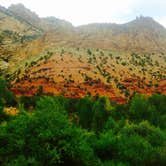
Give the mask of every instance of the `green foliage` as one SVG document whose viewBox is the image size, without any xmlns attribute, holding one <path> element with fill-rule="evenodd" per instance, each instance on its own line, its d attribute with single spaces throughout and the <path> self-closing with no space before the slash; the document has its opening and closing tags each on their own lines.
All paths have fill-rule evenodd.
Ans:
<svg viewBox="0 0 166 166">
<path fill-rule="evenodd" d="M 22 103 L 25 109 L 35 108 L 37 104 L 37 101 L 41 98 L 37 96 L 29 96 L 31 97 L 25 96 L 21 96 L 19 99 L 19 103 L 20 101 L 21 105 Z"/>
<path fill-rule="evenodd" d="M 79 100 L 78 104 L 77 105 L 78 112 L 79 118 L 79 123 L 83 128 L 87 129 L 91 129 L 91 126 L 93 115 L 92 109 L 93 103 L 94 102 L 92 98 L 88 96 L 87 96 L 84 98 Z"/>
<path fill-rule="evenodd" d="M 134 135 L 136 134 L 142 137 L 146 138 L 147 141 L 154 147 L 155 147 L 163 145 L 166 139 L 166 134 L 159 128 L 153 127 L 155 126 L 150 125 L 148 121 L 143 121 L 137 125 L 134 124 L 125 126 L 122 131 L 125 135 L 130 136 L 134 134 Z"/>
<path fill-rule="evenodd" d="M 109 130 L 109 131 L 102 133 L 101 134 L 99 138 L 96 142 L 95 146 L 94 146 L 96 154 L 97 154 L 97 156 L 103 160 L 110 160 L 114 158 L 116 153 L 117 153 L 117 139 L 112 130 Z"/>
<path fill-rule="evenodd" d="M 137 94 L 133 97 L 133 98 L 131 102 L 131 104 L 129 110 L 131 116 L 131 120 L 132 119 L 139 122 L 140 121 L 144 119 L 145 120 L 147 120 L 153 118 L 153 115 L 155 112 L 156 111 L 154 106 L 149 103 L 148 99 L 146 99 L 143 95 Z"/>
<path fill-rule="evenodd" d="M 103 130 L 107 130 L 106 131 L 110 129 L 114 129 L 116 127 L 116 123 L 114 119 L 110 116 L 106 122 L 103 128 L 105 129 Z"/>
<path fill-rule="evenodd" d="M 37 96 L 31 97 L 21 97 L 19 101 L 19 105 L 24 105 L 25 109 L 33 108 L 33 112 L 24 111 L 12 118 L 0 124 L 0 165 L 5 166 L 27 166 L 31 165 L 38 166 L 55 166 L 53 165 L 65 166 L 69 165 L 76 166 L 141 166 L 166 166 L 166 114 L 165 107 L 166 99 L 164 95 L 154 95 L 148 98 L 142 95 L 136 94 L 127 105 L 120 105 L 113 103 L 106 97 L 98 97 L 94 98 L 89 96 L 79 99 L 67 99 L 61 96 L 57 96 L 41 97 Z M 4 94 L 0 101 L 0 113 L 6 104 L 4 101 Z M 2 90 L 5 94 L 7 89 L 5 84 L 2 80 Z"/>
<path fill-rule="evenodd" d="M 43 93 L 43 87 L 41 86 L 39 86 L 36 93 L 37 96 L 41 96 Z"/>
<path fill-rule="evenodd" d="M 90 56 L 92 53 L 93 52 L 89 49 L 87 49 L 87 52 Z"/>
<path fill-rule="evenodd" d="M 79 120 L 80 125 L 84 128 L 98 132 L 102 130 L 104 125 L 107 120 L 109 115 L 111 112 L 113 108 L 110 103 L 109 99 L 105 97 L 100 97 L 95 101 L 90 97 L 87 96 L 79 101 L 77 105 Z"/>
<path fill-rule="evenodd" d="M 7 116 L 5 115 L 3 111 L 4 107 L 4 103 L 2 99 L 0 99 L 0 122 L 1 122 L 5 120 L 6 120 Z"/>
<path fill-rule="evenodd" d="M 38 106 L 36 111 L 33 115 L 25 114 L 20 115 L 14 120 L 7 123 L 9 125 L 1 126 L 0 135 L 0 144 L 5 146 L 0 146 L 0 163 L 4 165 L 13 165 L 25 163 L 22 165 L 35 164 L 43 166 L 48 165 L 97 165 L 98 162 L 93 153 L 93 149 L 88 145 L 86 138 L 86 132 L 79 128 L 75 127 L 68 121 L 67 116 L 62 108 L 59 103 L 55 102 L 55 100 L 49 97 L 45 97 L 38 102 Z"/>
<path fill-rule="evenodd" d="M 149 98 L 149 102 L 153 105 L 154 105 L 158 113 L 159 112 L 161 114 L 165 114 L 166 113 L 166 109 L 165 105 L 166 101 L 166 96 L 164 95 L 155 94 Z"/>
<path fill-rule="evenodd" d="M 4 96 L 7 89 L 7 87 L 6 82 L 4 78 L 0 77 L 0 90 L 1 94 L 0 92 L 0 98 L 2 98 Z"/>
<path fill-rule="evenodd" d="M 0 77 L 0 100 L 1 100 L 8 106 L 15 106 L 17 103 L 16 99 L 12 92 L 8 90 L 6 81 L 5 80 L 5 79 Z"/>
<path fill-rule="evenodd" d="M 104 97 L 100 97 L 94 104 L 92 110 L 93 114 L 92 125 L 92 129 L 97 132 L 99 132 L 103 127 L 105 123 L 108 118 L 108 116 L 111 112 L 113 108 L 112 107 L 108 98 Z"/>
<path fill-rule="evenodd" d="M 4 105 L 2 100 L 0 100 L 0 112 L 4 111 L 3 110 Z"/>
<path fill-rule="evenodd" d="M 150 144 L 144 139 L 141 137 L 137 135 L 133 135 L 128 137 L 129 136 L 122 135 L 122 138 L 121 136 L 118 142 L 118 144 L 119 150 L 118 148 L 119 154 L 119 158 L 120 156 L 121 161 L 126 161 L 130 163 L 132 164 L 130 165 L 144 165 L 146 162 L 146 160 L 149 160 L 152 150 L 152 148 Z"/>
<path fill-rule="evenodd" d="M 166 133 L 158 128 L 156 128 L 152 126 L 147 122 L 141 122 L 141 123 L 137 125 L 133 124 L 125 126 L 120 132 L 119 143 L 119 149 L 120 155 L 121 160 L 130 162 L 132 166 L 133 165 L 154 165 L 158 164 L 163 166 L 166 161 L 163 156 L 165 156 L 166 158 L 166 153 L 164 152 L 166 140 Z M 160 158 L 160 160 L 157 159 Z M 160 152 L 162 151 L 163 153 Z"/>
</svg>

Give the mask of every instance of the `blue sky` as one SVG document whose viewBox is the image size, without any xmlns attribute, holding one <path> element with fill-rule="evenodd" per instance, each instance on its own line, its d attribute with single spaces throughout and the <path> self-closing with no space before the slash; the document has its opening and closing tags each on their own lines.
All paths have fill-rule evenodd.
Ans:
<svg viewBox="0 0 166 166">
<path fill-rule="evenodd" d="M 124 23 L 134 19 L 140 15 L 153 17 L 157 21 L 161 23 L 162 25 L 166 27 L 166 0 L 0 0 L 0 5 L 7 7 L 12 4 L 21 3 L 25 5 L 28 8 L 37 13 L 40 17 L 53 16 L 70 21 L 74 25 L 79 25 L 97 22 Z"/>
</svg>

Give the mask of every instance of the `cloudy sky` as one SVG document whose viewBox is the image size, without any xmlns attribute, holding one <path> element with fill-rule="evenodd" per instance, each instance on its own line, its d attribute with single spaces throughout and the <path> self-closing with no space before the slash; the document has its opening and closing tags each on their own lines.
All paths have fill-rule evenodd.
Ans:
<svg viewBox="0 0 166 166">
<path fill-rule="evenodd" d="M 160 22 L 162 25 L 166 27 L 166 0 L 0 0 L 0 5 L 7 7 L 12 4 L 21 3 L 25 5 L 28 8 L 37 13 L 40 17 L 53 16 L 70 21 L 74 25 L 79 25 L 97 22 L 125 23 L 129 21 L 140 15 L 153 17 L 156 21 Z"/>
</svg>

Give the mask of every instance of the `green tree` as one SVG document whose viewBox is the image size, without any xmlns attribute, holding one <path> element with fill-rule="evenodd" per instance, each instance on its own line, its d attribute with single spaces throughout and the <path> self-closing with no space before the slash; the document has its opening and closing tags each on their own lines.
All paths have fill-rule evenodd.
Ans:
<svg viewBox="0 0 166 166">
<path fill-rule="evenodd" d="M 43 93 L 43 86 L 40 85 L 37 90 L 36 94 L 37 96 L 41 96 Z"/>
<path fill-rule="evenodd" d="M 4 101 L 4 105 L 5 104 L 8 106 L 15 106 L 17 103 L 16 98 L 11 91 L 8 90 L 7 85 L 7 84 L 4 78 L 0 77 L 0 99 Z"/>
<path fill-rule="evenodd" d="M 130 115 L 132 120 L 139 122 L 143 120 L 152 120 L 152 118 L 156 117 L 154 116 L 156 111 L 155 107 L 149 103 L 148 99 L 144 96 L 139 94 L 136 94 L 132 99 L 129 110 Z"/>
<path fill-rule="evenodd" d="M 113 159 L 117 154 L 118 153 L 117 148 L 117 139 L 112 130 L 110 130 L 106 132 L 100 134 L 99 138 L 96 142 L 94 147 L 96 154 L 100 159 L 104 161 Z"/>
<path fill-rule="evenodd" d="M 94 156 L 93 149 L 88 145 L 87 138 L 88 132 L 77 127 L 72 125 L 68 119 L 66 111 L 61 106 L 61 104 L 57 101 L 50 97 L 46 97 L 40 99 L 37 104 L 37 110 L 32 114 L 23 113 L 19 115 L 14 119 L 10 121 L 5 125 L 0 126 L 0 165 L 4 166 L 7 165 L 37 165 L 42 166 L 49 165 L 47 166 L 62 165 L 84 166 L 99 165 L 99 160 Z"/>
<path fill-rule="evenodd" d="M 122 128 L 119 134 L 118 143 L 119 141 L 119 159 L 120 157 L 122 161 L 127 161 L 131 163 L 131 165 L 164 165 L 166 162 L 166 154 L 165 150 L 166 136 L 165 132 L 160 130 L 159 128 L 156 128 L 148 123 L 147 121 L 143 122 L 139 123 L 138 125 L 134 124 L 127 125 Z"/>
<path fill-rule="evenodd" d="M 145 164 L 147 160 L 151 160 L 151 154 L 153 150 L 151 145 L 143 138 L 141 136 L 135 135 L 125 136 L 127 135 L 120 135 L 118 139 L 118 159 L 121 161 L 127 162 L 131 165 L 139 166 L 140 165 L 145 165 Z"/>
<path fill-rule="evenodd" d="M 107 120 L 109 115 L 113 109 L 113 108 L 110 103 L 109 99 L 106 97 L 99 97 L 97 101 L 96 100 L 92 108 L 93 116 L 92 122 L 91 126 L 92 124 L 92 129 L 97 132 L 101 131 L 102 130 L 104 125 Z"/>
<path fill-rule="evenodd" d="M 87 96 L 79 100 L 78 104 L 77 102 L 77 107 L 79 118 L 79 123 L 83 128 L 90 129 L 91 127 L 92 120 L 93 116 L 92 108 L 94 100 L 91 97 Z"/>
<path fill-rule="evenodd" d="M 87 49 L 87 52 L 90 56 L 92 53 L 93 52 L 89 49 Z"/>
<path fill-rule="evenodd" d="M 165 105 L 166 101 L 166 96 L 161 94 L 159 95 L 160 94 L 156 94 L 152 95 L 149 99 L 149 102 L 156 107 L 157 112 L 159 112 L 161 114 L 165 114 L 166 113 L 166 109 Z"/>
</svg>

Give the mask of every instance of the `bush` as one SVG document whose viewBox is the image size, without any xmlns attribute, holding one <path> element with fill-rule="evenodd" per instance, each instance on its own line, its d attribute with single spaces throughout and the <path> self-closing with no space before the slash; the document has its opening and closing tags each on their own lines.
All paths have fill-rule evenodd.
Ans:
<svg viewBox="0 0 166 166">
<path fill-rule="evenodd" d="M 97 101 L 95 101 L 93 106 L 92 108 L 93 116 L 92 123 L 91 125 L 93 130 L 97 132 L 99 132 L 103 129 L 104 125 L 108 118 L 109 114 L 111 114 L 111 112 L 113 109 L 113 107 L 112 107 L 110 102 L 108 98 L 104 97 L 99 97 Z"/>
<path fill-rule="evenodd" d="M 2 99 L 0 99 L 0 113 L 2 113 L 4 106 Z"/>
<path fill-rule="evenodd" d="M 37 104 L 37 101 L 41 98 L 37 96 L 29 96 L 31 97 L 27 96 L 23 96 L 19 98 L 19 102 L 24 105 L 25 110 L 26 109 L 35 108 Z"/>
<path fill-rule="evenodd" d="M 30 165 L 39 166 L 52 166 L 56 165 L 63 166 L 67 165 L 78 166 L 128 166 L 132 165 L 153 166 L 157 165 L 162 166 L 166 166 L 166 122 L 165 107 L 163 106 L 165 103 L 165 96 L 156 95 L 146 98 L 145 96 L 136 94 L 128 104 L 124 105 L 119 105 L 114 103 L 110 103 L 109 99 L 105 97 L 99 97 L 93 98 L 89 96 L 79 99 L 67 99 L 61 96 L 43 97 L 21 97 L 19 105 L 25 105 L 25 109 L 33 106 L 34 111 L 32 112 L 20 111 L 20 113 L 4 122 L 2 121 L 6 120 L 2 110 L 6 102 L 5 97 L 7 88 L 3 87 L 2 90 L 4 92 L 0 99 L 0 118 L 1 122 L 0 127 L 0 165 L 5 166 L 26 166 Z"/>
<path fill-rule="evenodd" d="M 132 165 L 145 165 L 145 164 L 147 160 L 151 160 L 152 146 L 143 138 L 141 136 L 135 135 L 128 136 L 122 135 L 118 140 L 118 159 L 119 157 L 120 161 L 124 161 L 130 163 Z"/>
<path fill-rule="evenodd" d="M 0 100 L 0 123 L 3 122 L 3 121 L 8 119 L 8 116 L 3 112 L 4 106 L 3 100 L 1 98 Z"/>
<path fill-rule="evenodd" d="M 24 114 L 20 115 L 15 119 L 10 121 L 7 125 L 1 126 L 0 131 L 0 165 L 17 165 L 17 163 L 25 163 L 22 165 L 34 164 L 42 166 L 49 165 L 84 165 L 98 165 L 98 161 L 95 157 L 93 153 L 93 149 L 88 145 L 86 138 L 86 132 L 79 128 L 75 127 L 68 121 L 67 116 L 64 111 L 60 104 L 56 102 L 51 97 L 45 97 L 40 100 L 37 104 L 37 108 L 38 108 L 34 114 Z"/>
<path fill-rule="evenodd" d="M 166 109 L 165 105 L 166 101 L 166 96 L 164 95 L 155 94 L 153 95 L 149 98 L 150 105 L 151 104 L 156 108 L 157 112 L 159 112 L 161 114 L 165 114 L 166 113 Z"/>
<path fill-rule="evenodd" d="M 149 121 L 153 120 L 153 118 L 157 117 L 155 116 L 156 110 L 154 106 L 150 104 L 147 98 L 145 98 L 145 96 L 138 94 L 136 94 L 133 98 L 131 102 L 130 109 L 129 107 L 129 112 L 131 120 L 133 120 L 137 122 L 139 122 L 143 120 L 151 120 Z"/>
<path fill-rule="evenodd" d="M 122 161 L 127 161 L 131 163 L 131 165 L 156 165 L 157 161 L 159 163 L 165 163 L 166 159 L 165 161 L 164 156 L 166 157 L 166 152 L 164 152 L 166 141 L 166 136 L 165 132 L 160 130 L 159 128 L 154 128 L 156 127 L 152 126 L 146 121 L 147 122 L 142 122 L 138 125 L 134 124 L 124 126 L 124 128 L 120 131 L 119 144 L 119 150 L 121 155 Z"/>
<path fill-rule="evenodd" d="M 158 128 L 154 127 L 155 126 L 150 125 L 148 121 L 143 121 L 137 125 L 135 124 L 133 124 L 125 126 L 121 132 L 125 135 L 128 136 L 135 135 L 135 134 L 140 136 L 146 139 L 153 147 L 162 146 L 163 146 L 165 142 L 166 144 L 166 134 Z"/>
<path fill-rule="evenodd" d="M 88 96 L 87 96 L 84 98 L 79 100 L 77 104 L 77 107 L 79 119 L 79 123 L 81 126 L 82 127 L 86 129 L 91 129 L 91 126 L 93 115 L 92 109 L 93 103 L 94 102 L 92 98 Z"/>
<path fill-rule="evenodd" d="M 4 81 L 6 80 L 0 77 L 0 99 L 4 101 L 4 105 L 5 104 L 8 106 L 16 106 L 17 104 L 16 98 L 11 91 L 8 90 L 6 81 Z"/>
<path fill-rule="evenodd" d="M 90 56 L 92 53 L 90 49 L 87 49 L 87 52 Z"/>
<path fill-rule="evenodd" d="M 96 154 L 100 159 L 104 161 L 106 160 L 110 160 L 115 159 L 118 151 L 117 150 L 117 139 L 113 132 L 114 131 L 109 130 L 109 131 L 102 133 L 101 134 L 94 147 Z"/>
</svg>

